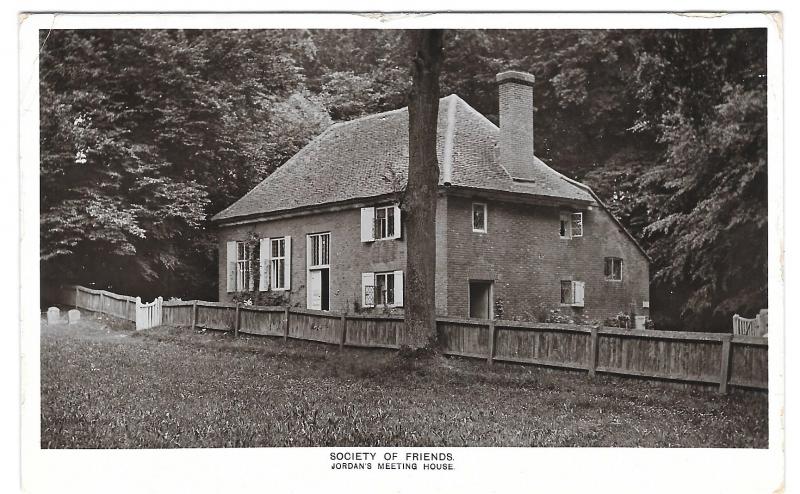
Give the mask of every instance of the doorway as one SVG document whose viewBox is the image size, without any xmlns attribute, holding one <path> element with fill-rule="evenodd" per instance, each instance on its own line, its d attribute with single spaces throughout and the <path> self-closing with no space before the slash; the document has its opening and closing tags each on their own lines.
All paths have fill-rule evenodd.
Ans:
<svg viewBox="0 0 800 494">
<path fill-rule="evenodd" d="M 330 305 L 329 294 L 329 269 L 326 268 L 322 269 L 316 269 L 309 271 L 309 287 L 308 308 L 316 310 L 329 310 Z"/>
<path fill-rule="evenodd" d="M 492 301 L 493 295 L 492 291 L 493 282 L 489 281 L 469 281 L 469 318 L 490 319 L 493 317 L 493 305 Z"/>
</svg>

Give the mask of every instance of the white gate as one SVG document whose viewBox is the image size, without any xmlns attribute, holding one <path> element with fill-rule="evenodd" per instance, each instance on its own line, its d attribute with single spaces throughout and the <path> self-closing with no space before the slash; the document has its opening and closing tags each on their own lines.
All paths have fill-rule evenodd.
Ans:
<svg viewBox="0 0 800 494">
<path fill-rule="evenodd" d="M 140 297 L 136 297 L 136 330 L 148 329 L 162 325 L 162 305 L 163 301 L 162 297 L 158 297 L 152 302 L 148 304 L 143 304 Z"/>
</svg>

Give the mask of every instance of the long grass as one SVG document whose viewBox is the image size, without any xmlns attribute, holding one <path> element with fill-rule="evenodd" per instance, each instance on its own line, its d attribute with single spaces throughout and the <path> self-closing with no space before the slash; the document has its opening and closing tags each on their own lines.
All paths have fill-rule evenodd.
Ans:
<svg viewBox="0 0 800 494">
<path fill-rule="evenodd" d="M 163 327 L 136 333 L 128 323 L 85 315 L 80 325 L 41 326 L 41 444 L 43 448 L 140 448 L 311 446 L 485 446 L 566 447 L 585 446 L 666 447 L 767 447 L 767 394 L 737 390 L 726 396 L 716 395 L 714 389 L 610 376 L 588 377 L 584 374 L 507 364 L 486 365 L 483 361 L 438 357 L 407 358 L 391 351 L 348 349 L 276 338 L 244 336 Z"/>
</svg>

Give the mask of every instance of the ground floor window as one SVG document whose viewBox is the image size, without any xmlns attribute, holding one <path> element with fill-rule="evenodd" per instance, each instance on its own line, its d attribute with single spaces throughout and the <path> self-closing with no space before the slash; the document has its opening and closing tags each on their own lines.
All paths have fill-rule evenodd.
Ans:
<svg viewBox="0 0 800 494">
<path fill-rule="evenodd" d="M 389 272 L 385 273 L 375 273 L 375 295 L 377 305 L 394 305 L 395 300 L 394 293 L 394 287 L 395 281 L 393 272 Z"/>
<path fill-rule="evenodd" d="M 285 289 L 286 287 L 285 271 L 286 255 L 286 242 L 284 237 L 271 239 L 270 266 L 270 286 L 274 289 Z"/>
<path fill-rule="evenodd" d="M 568 305 L 580 307 L 584 307 L 584 289 L 585 285 L 584 282 L 571 280 L 562 280 L 560 284 L 560 301 L 562 305 Z"/>
<path fill-rule="evenodd" d="M 236 264 L 236 291 L 245 291 L 250 287 L 251 277 L 251 264 L 250 259 L 251 249 L 246 241 L 237 241 L 236 244 L 237 249 Z"/>
</svg>

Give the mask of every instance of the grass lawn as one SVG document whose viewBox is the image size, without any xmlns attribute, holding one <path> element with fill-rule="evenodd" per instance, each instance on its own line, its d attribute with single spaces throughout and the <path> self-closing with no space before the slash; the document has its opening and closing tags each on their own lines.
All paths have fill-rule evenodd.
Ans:
<svg viewBox="0 0 800 494">
<path fill-rule="evenodd" d="M 736 390 L 728 396 L 717 395 L 714 389 L 610 376 L 589 379 L 586 374 L 499 363 L 490 368 L 484 361 L 439 357 L 419 359 L 404 358 L 392 351 L 345 349 L 314 343 L 253 336 L 234 339 L 231 334 L 162 327 L 136 333 L 131 324 L 108 318 L 95 318 L 84 311 L 80 325 L 41 326 L 41 444 L 43 448 L 136 448 L 307 446 L 495 446 L 756 447 L 768 447 L 767 393 Z"/>
</svg>

